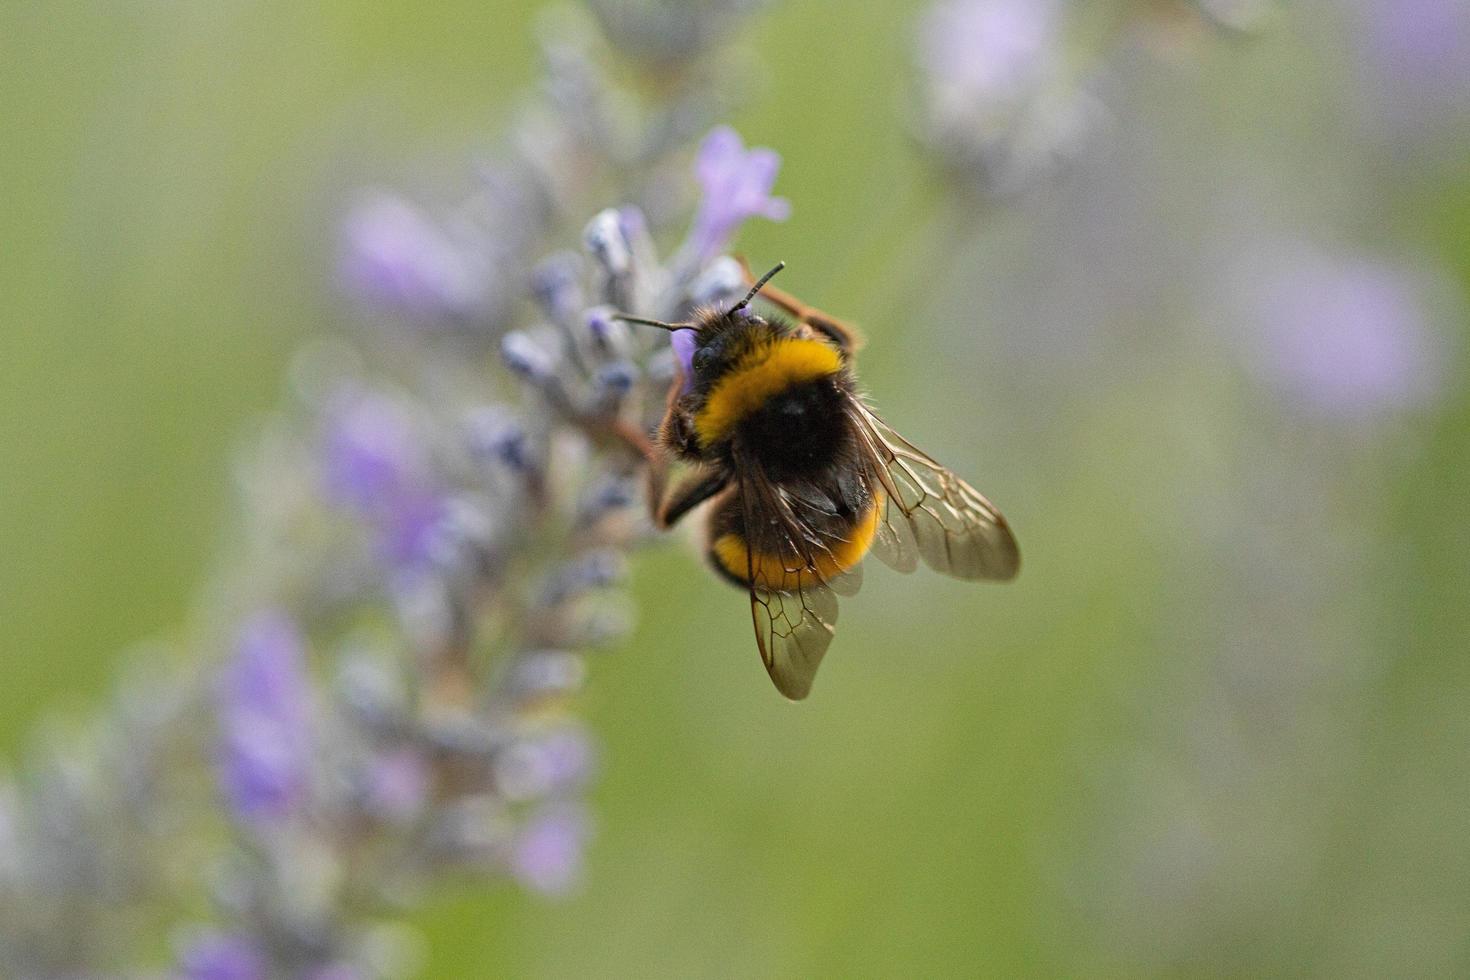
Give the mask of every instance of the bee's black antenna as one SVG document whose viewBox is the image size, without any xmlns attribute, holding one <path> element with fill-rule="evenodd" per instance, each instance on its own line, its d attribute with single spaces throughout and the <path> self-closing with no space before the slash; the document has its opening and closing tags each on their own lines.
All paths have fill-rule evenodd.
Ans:
<svg viewBox="0 0 1470 980">
<path fill-rule="evenodd" d="M 639 317 L 622 313 L 614 313 L 613 318 L 622 321 L 654 327 L 670 331 L 682 329 L 694 328 L 698 325 L 692 323 L 670 323 L 653 319 Z"/>
<path fill-rule="evenodd" d="M 728 313 L 735 313 L 742 309 L 756 296 L 766 283 L 784 268 L 787 263 L 780 261 L 756 282 L 742 300 L 731 309 Z"/>
</svg>

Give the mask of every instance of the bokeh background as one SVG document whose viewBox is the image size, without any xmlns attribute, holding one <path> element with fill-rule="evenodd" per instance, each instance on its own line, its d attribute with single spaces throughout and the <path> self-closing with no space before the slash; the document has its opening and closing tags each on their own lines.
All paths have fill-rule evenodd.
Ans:
<svg viewBox="0 0 1470 980">
<path fill-rule="evenodd" d="M 1250 32 L 1213 32 L 1157 3 L 1143 25 L 1112 10 L 1070 34 L 1099 104 L 1071 166 L 1041 189 L 960 208 L 916 145 L 914 41 L 923 6 L 894 0 L 841 6 L 793 0 L 753 19 L 749 100 L 732 121 L 750 141 L 779 149 L 792 220 L 749 225 L 738 245 L 758 264 L 785 258 L 783 286 L 865 327 L 864 378 L 891 422 L 985 490 L 1013 520 L 1027 564 L 1015 585 L 984 588 L 873 569 L 808 704 L 783 703 L 759 669 L 743 599 L 702 573 L 691 545 L 645 555 L 636 568 L 640 629 L 623 651 L 595 663 L 585 710 L 606 745 L 586 887 L 563 903 L 469 886 L 434 893 L 418 920 L 433 942 L 423 976 L 1258 975 L 1456 976 L 1470 970 L 1470 778 L 1470 564 L 1466 293 L 1470 282 L 1470 16 L 1450 1 L 1301 3 Z M 180 629 L 221 554 L 231 451 L 252 418 L 280 401 L 290 354 L 307 338 L 353 328 L 333 282 L 335 223 L 355 187 L 373 182 L 432 192 L 487 146 L 532 73 L 534 2 L 121 4 L 21 1 L 0 8 L 0 290 L 7 319 L 0 359 L 0 749 L 17 759 L 44 718 L 88 712 L 131 645 Z"/>
</svg>

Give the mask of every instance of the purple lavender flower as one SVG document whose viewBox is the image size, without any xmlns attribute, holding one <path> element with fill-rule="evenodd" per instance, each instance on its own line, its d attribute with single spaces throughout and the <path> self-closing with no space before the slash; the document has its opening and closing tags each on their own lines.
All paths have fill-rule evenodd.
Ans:
<svg viewBox="0 0 1470 980">
<path fill-rule="evenodd" d="M 557 896 L 566 895 L 575 889 L 580 879 L 583 851 L 589 830 L 586 817 L 579 808 L 569 805 L 555 805 L 546 808 L 534 816 L 523 829 L 511 856 L 511 870 L 524 885 L 543 894 Z"/>
<path fill-rule="evenodd" d="M 278 611 L 259 612 L 240 628 L 234 655 L 221 673 L 217 697 L 221 732 L 219 761 L 221 785 L 230 808 L 237 817 L 251 823 L 272 822 L 286 817 L 302 802 L 307 786 L 311 734 L 309 720 L 310 702 L 302 640 L 292 622 Z"/>
<path fill-rule="evenodd" d="M 429 464 L 411 417 L 401 405 L 387 397 L 356 389 L 343 389 L 329 403 L 324 453 L 325 476 L 328 492 L 343 502 L 367 512 L 380 507 L 384 502 L 413 492 L 425 482 Z"/>
<path fill-rule="evenodd" d="M 463 316 L 473 311 L 483 298 L 486 271 L 472 250 L 435 225 L 415 207 L 394 195 L 379 192 L 356 205 L 345 223 L 340 275 L 350 290 L 370 302 L 418 316 Z"/>
<path fill-rule="evenodd" d="M 241 461 L 247 553 L 231 582 L 253 595 L 258 584 L 310 619 L 338 661 L 338 697 L 314 698 L 302 636 L 283 612 L 264 611 L 242 623 L 234 650 L 216 674 L 181 669 L 177 708 L 148 743 L 129 719 L 110 719 L 95 759 L 35 791 L 67 860 L 34 862 L 44 876 L 0 858 L 6 914 L 0 914 L 0 959 L 32 976 L 112 975 L 129 929 L 212 898 L 219 928 L 179 951 L 180 980 L 345 980 L 397 974 L 392 927 L 373 924 L 447 872 L 491 872 L 545 893 L 562 894 L 577 884 L 588 821 L 576 803 L 596 761 L 587 733 L 565 714 L 585 677 L 584 653 L 627 631 L 626 617 L 601 595 L 620 582 L 626 552 L 649 536 L 641 461 L 625 447 L 631 432 L 650 429 L 674 365 L 662 339 L 610 318 L 617 310 L 670 318 L 710 298 L 693 286 L 739 289 L 739 267 L 705 261 L 750 217 L 785 218 L 789 205 L 771 193 L 780 160 L 770 149 L 747 150 L 732 130 L 715 130 L 698 156 L 704 198 L 680 256 L 665 262 L 654 243 L 685 220 L 675 166 L 725 103 L 718 71 L 672 72 L 656 93 L 618 85 L 600 62 L 620 53 L 549 30 L 543 95 L 518 115 L 483 183 L 441 221 L 393 194 L 372 193 L 352 211 L 342 231 L 339 274 L 357 298 L 461 331 L 407 330 L 380 344 L 352 370 L 396 380 L 329 387 L 342 373 L 317 361 L 296 377 L 310 416 L 273 423 Z M 189 821 L 191 775 L 132 781 L 131 772 L 207 759 L 211 749 L 232 839 L 223 838 L 214 812 Z M 733 38 L 718 26 L 757 0 L 676 4 L 703 44 Z M 567 218 L 620 200 L 586 225 L 581 250 L 536 263 L 555 243 L 576 241 Z M 485 406 L 506 379 L 479 355 L 498 345 L 518 381 L 506 405 Z M 198 859 L 190 876 L 158 857 L 160 827 Z M 380 548 L 342 547 L 338 508 L 361 520 Z M 217 735 L 201 734 L 192 710 L 203 682 L 211 683 Z M 667 4 L 641 4 L 643 25 L 669 41 Z M 109 766 L 120 744 L 148 765 Z M 0 837 L 7 836 L 7 788 L 0 780 Z M 543 318 L 518 319 L 529 298 L 542 301 Z M 226 587 L 217 593 L 230 610 L 246 599 Z M 669 51 L 685 62 L 698 50 L 675 41 Z"/>
<path fill-rule="evenodd" d="M 753 217 L 762 217 L 775 221 L 784 221 L 790 214 L 789 201 L 770 195 L 780 166 L 780 156 L 769 148 L 746 149 L 740 136 L 731 127 L 721 126 L 709 133 L 699 150 L 695 172 L 704 192 L 689 235 L 689 245 L 701 266 L 722 250 L 743 222 Z"/>
<path fill-rule="evenodd" d="M 428 799 L 431 775 L 429 765 L 420 753 L 411 748 L 405 747 L 385 753 L 372 760 L 367 770 L 363 804 L 368 811 L 389 823 L 406 824 L 411 822 L 419 815 Z"/>
<path fill-rule="evenodd" d="M 932 7 L 921 23 L 919 41 L 921 62 L 934 88 L 933 95 L 943 111 L 969 115 L 978 109 L 997 108 L 1024 98 L 1046 78 L 1056 39 L 1057 5 L 1049 0 L 947 0 Z"/>
<path fill-rule="evenodd" d="M 1247 366 L 1262 380 L 1319 415 L 1351 420 L 1378 416 L 1426 404 L 1442 388 L 1446 345 L 1432 318 L 1422 276 L 1369 259 L 1333 256 L 1295 247 L 1243 267 L 1235 279 Z"/>
<path fill-rule="evenodd" d="M 988 194 L 1009 195 L 1029 185 L 1034 179 L 1051 175 L 1071 160 L 1091 130 L 1096 112 L 1091 95 L 1074 80 L 1075 71 L 1068 68 L 1060 31 L 1060 6 L 1055 0 L 942 0 L 930 9 L 919 27 L 917 55 L 923 84 L 923 119 L 920 133 L 952 171 Z"/>
<path fill-rule="evenodd" d="M 1356 4 L 1370 95 L 1382 100 L 1382 109 L 1421 117 L 1425 111 L 1464 114 L 1467 110 L 1466 93 L 1470 91 L 1470 9 L 1460 0 L 1396 0 L 1391 4 L 1378 0 L 1361 0 Z"/>
<path fill-rule="evenodd" d="M 587 779 L 593 768 L 594 754 L 591 742 L 586 733 L 579 729 L 570 727 L 542 737 L 521 742 L 503 751 L 497 759 L 495 772 L 498 789 L 509 799 L 520 802 L 554 796 L 578 787 Z"/>
<path fill-rule="evenodd" d="M 184 949 L 180 957 L 177 980 L 266 980 L 268 974 L 267 959 L 254 942 L 238 934 L 211 932 L 197 938 Z"/>
<path fill-rule="evenodd" d="M 395 564 L 411 564 L 427 556 L 434 532 L 444 516 L 444 503 L 432 484 L 429 460 L 412 417 L 405 407 L 389 397 L 355 389 L 344 389 L 329 401 L 323 449 L 324 478 L 329 495 L 356 510 L 377 527 L 384 552 Z"/>
</svg>

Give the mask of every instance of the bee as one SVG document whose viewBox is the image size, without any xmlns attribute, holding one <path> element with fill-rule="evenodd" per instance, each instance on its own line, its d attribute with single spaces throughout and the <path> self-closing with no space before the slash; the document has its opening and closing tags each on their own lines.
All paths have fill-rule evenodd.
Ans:
<svg viewBox="0 0 1470 980">
<path fill-rule="evenodd" d="M 653 519 L 660 528 L 671 528 L 700 504 L 710 502 L 704 552 L 717 575 L 748 592 L 759 655 L 778 691 L 791 700 L 805 699 L 834 634 L 839 596 L 856 594 L 861 582 L 863 560 L 870 554 L 903 573 L 920 564 L 962 580 L 1009 580 L 1018 573 L 1020 558 L 1016 540 L 1000 512 L 975 489 L 906 440 L 876 414 L 859 392 L 853 366 L 861 338 L 853 328 L 766 284 L 786 265 L 783 261 L 753 283 L 742 300 L 727 309 L 697 308 L 688 322 L 669 323 L 621 314 L 621 319 L 671 331 L 679 368 L 658 433 Z M 665 493 L 662 473 L 675 460 L 692 470 Z M 759 316 L 749 305 L 762 295 L 785 315 Z"/>
</svg>

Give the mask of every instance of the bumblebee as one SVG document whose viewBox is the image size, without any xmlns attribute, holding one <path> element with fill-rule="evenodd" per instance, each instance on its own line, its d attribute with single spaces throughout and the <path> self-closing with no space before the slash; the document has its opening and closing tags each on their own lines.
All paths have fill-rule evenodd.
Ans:
<svg viewBox="0 0 1470 980">
<path fill-rule="evenodd" d="M 701 308 L 686 322 L 672 324 L 622 314 L 622 319 L 670 330 L 679 368 L 658 433 L 653 517 L 660 528 L 671 528 L 699 504 L 710 502 L 705 548 L 709 563 L 721 577 L 748 591 L 758 650 L 779 693 L 792 700 L 804 699 L 834 634 L 839 595 L 854 595 L 860 586 L 863 560 L 870 554 L 903 573 L 920 563 L 961 580 L 1010 580 L 1021 562 L 1017 544 L 1003 516 L 979 492 L 904 439 L 869 407 L 857 389 L 853 360 L 861 339 L 853 328 L 766 284 L 785 264 L 781 263 L 751 285 L 743 299 L 728 309 Z M 672 461 L 682 461 L 693 470 L 665 494 L 663 474 Z M 760 316 L 749 305 L 764 290 L 763 298 L 782 311 L 782 316 Z"/>
</svg>

